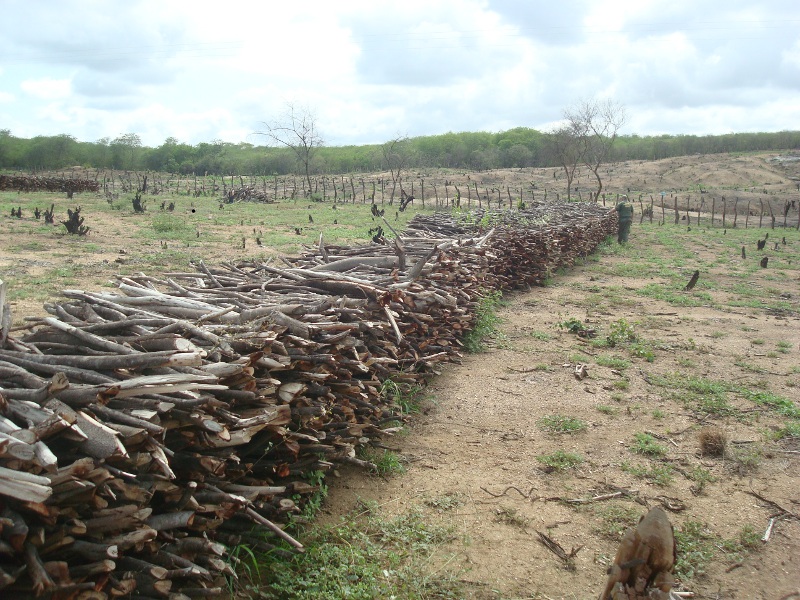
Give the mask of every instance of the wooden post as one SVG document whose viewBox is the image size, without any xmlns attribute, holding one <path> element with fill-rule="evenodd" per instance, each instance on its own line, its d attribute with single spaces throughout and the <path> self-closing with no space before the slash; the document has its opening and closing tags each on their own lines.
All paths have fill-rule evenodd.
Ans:
<svg viewBox="0 0 800 600">
<path fill-rule="evenodd" d="M 653 220 L 654 204 L 653 196 L 651 194 L 650 199 L 650 210 L 649 221 L 652 225 Z M 605 207 L 605 194 L 603 197 L 603 203 Z"/>
<path fill-rule="evenodd" d="M 0 348 L 5 347 L 5 343 L 11 327 L 11 315 L 9 307 L 6 304 L 6 283 L 0 278 Z"/>
<path fill-rule="evenodd" d="M 732 227 L 736 229 L 738 214 L 738 198 L 734 198 L 734 219 Z"/>
<path fill-rule="evenodd" d="M 424 209 L 425 205 L 425 201 L 424 184 L 424 178 L 420 180 L 421 188 L 421 192 L 422 206 Z"/>
<path fill-rule="evenodd" d="M 763 204 L 763 200 L 759 198 L 760 207 L 759 226 L 759 230 L 762 226 L 763 216 L 764 215 Z"/>
<path fill-rule="evenodd" d="M 674 211 L 675 215 L 674 220 L 674 224 L 679 224 L 679 215 L 678 202 L 678 198 L 677 194 L 674 198 Z"/>
<path fill-rule="evenodd" d="M 750 200 L 748 200 L 746 217 L 745 218 L 745 229 L 749 228 L 748 227 L 749 218 L 750 214 L 750 204 L 751 204 Z"/>
<path fill-rule="evenodd" d="M 771 202 L 768 202 L 768 207 L 770 212 L 771 222 L 771 229 L 773 229 L 774 231 L 775 225 L 775 218 L 772 207 Z"/>
<path fill-rule="evenodd" d="M 712 229 L 714 225 L 715 213 L 715 199 L 716 198 L 712 197 L 712 207 L 711 224 Z"/>
<path fill-rule="evenodd" d="M 722 218 L 722 225 L 724 229 L 726 226 L 726 213 L 727 207 L 726 203 L 726 199 L 723 195 L 722 199 L 723 203 Z"/>
</svg>

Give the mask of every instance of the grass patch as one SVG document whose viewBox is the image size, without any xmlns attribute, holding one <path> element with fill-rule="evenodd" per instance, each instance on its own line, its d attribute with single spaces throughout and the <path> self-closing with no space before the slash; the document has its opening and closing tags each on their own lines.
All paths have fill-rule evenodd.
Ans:
<svg viewBox="0 0 800 600">
<path fill-rule="evenodd" d="M 619 541 L 624 534 L 628 529 L 637 525 L 642 514 L 642 507 L 636 507 L 617 502 L 610 502 L 604 505 L 596 505 L 591 509 L 596 518 L 594 529 L 598 534 L 614 541 Z"/>
<path fill-rule="evenodd" d="M 405 469 L 398 454 L 389 450 L 366 447 L 362 447 L 359 453 L 360 458 L 374 464 L 376 473 L 380 476 L 405 473 Z"/>
<path fill-rule="evenodd" d="M 487 291 L 479 298 L 476 308 L 476 319 L 473 328 L 465 334 L 463 341 L 464 347 L 467 352 L 474 353 L 484 352 L 486 348 L 485 339 L 498 335 L 498 326 L 501 320 L 497 314 L 497 310 L 502 301 L 502 294 L 498 291 Z"/>
<path fill-rule="evenodd" d="M 625 462 L 622 462 L 621 469 L 625 472 L 630 474 L 635 477 L 645 479 L 658 486 L 665 487 L 672 483 L 674 479 L 674 472 L 671 466 L 667 464 L 641 465 L 636 465 Z"/>
<path fill-rule="evenodd" d="M 538 424 L 542 429 L 551 433 L 562 434 L 573 434 L 585 430 L 587 426 L 586 422 L 578 418 L 562 415 L 548 415 L 539 420 Z"/>
<path fill-rule="evenodd" d="M 288 560 L 272 555 L 263 556 L 259 571 L 260 580 L 251 580 L 243 586 L 243 592 L 257 593 L 257 597 L 273 600 L 338 600 L 342 598 L 357 600 L 371 600 L 375 598 L 405 598 L 419 600 L 430 598 L 457 598 L 463 596 L 456 575 L 445 568 L 431 569 L 430 561 L 439 548 L 453 537 L 450 528 L 429 524 L 417 510 L 393 519 L 383 519 L 370 510 L 330 527 L 317 529 L 302 539 L 307 551 Z"/>
<path fill-rule="evenodd" d="M 705 574 L 715 554 L 716 537 L 701 522 L 689 520 L 674 532 L 677 548 L 677 560 L 675 564 L 675 574 L 677 579 L 684 582 Z"/>
<path fill-rule="evenodd" d="M 385 401 L 390 404 L 402 415 L 416 414 L 420 412 L 422 404 L 425 398 L 424 390 L 421 385 L 404 383 L 399 383 L 391 379 L 386 379 L 382 384 L 380 390 L 380 394 Z"/>
<path fill-rule="evenodd" d="M 530 519 L 520 514 L 515 508 L 501 507 L 495 509 L 495 521 L 504 524 L 524 529 L 528 526 Z"/>
<path fill-rule="evenodd" d="M 630 366 L 630 361 L 625 359 L 614 356 L 598 356 L 595 361 L 597 365 L 611 368 L 619 370 L 624 370 Z"/>
<path fill-rule="evenodd" d="M 554 471 L 561 472 L 575 467 L 581 464 L 585 460 L 580 455 L 573 453 L 566 452 L 562 450 L 558 450 L 552 453 L 540 455 L 536 457 L 537 461 L 544 465 L 549 472 Z"/>
<path fill-rule="evenodd" d="M 651 434 L 643 433 L 636 433 L 634 436 L 635 441 L 631 449 L 634 453 L 652 457 L 662 457 L 666 455 L 667 451 L 666 447 L 657 443 L 656 439 Z"/>
</svg>

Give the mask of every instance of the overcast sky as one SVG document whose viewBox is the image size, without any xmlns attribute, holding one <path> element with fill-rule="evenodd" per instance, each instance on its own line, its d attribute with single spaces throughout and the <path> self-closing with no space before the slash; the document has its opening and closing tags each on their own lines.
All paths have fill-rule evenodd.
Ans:
<svg viewBox="0 0 800 600">
<path fill-rule="evenodd" d="M 628 119 L 622 133 L 645 135 L 800 130 L 800 3 L 796 0 L 330 0 L 192 1 L 164 0 L 3 0 L 0 27 L 0 127 L 19 137 L 67 133 L 84 142 L 136 132 L 145 146 L 159 146 L 168 136 L 190 144 L 213 141 L 266 143 L 256 132 L 283 114 L 288 103 L 310 108 L 328 145 L 380 143 L 402 135 L 414 136 L 466 131 L 500 131 L 523 125 L 545 131 L 560 119 L 564 109 L 582 100 L 610 98 L 624 105 Z"/>
</svg>

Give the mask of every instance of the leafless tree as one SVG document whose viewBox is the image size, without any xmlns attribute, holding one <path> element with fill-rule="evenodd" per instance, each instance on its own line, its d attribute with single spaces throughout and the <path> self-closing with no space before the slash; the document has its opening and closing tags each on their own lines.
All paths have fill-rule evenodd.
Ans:
<svg viewBox="0 0 800 600">
<path fill-rule="evenodd" d="M 597 183 L 596 199 L 604 188 L 600 172 L 600 167 L 606 160 L 619 131 L 624 124 L 626 119 L 625 109 L 622 105 L 610 99 L 604 100 L 582 100 L 574 107 L 564 111 L 564 117 L 570 130 L 575 137 L 581 161 L 595 176 Z"/>
<path fill-rule="evenodd" d="M 264 123 L 266 129 L 258 133 L 267 137 L 279 145 L 285 146 L 293 152 L 303 168 L 309 195 L 312 188 L 310 175 L 312 159 L 318 148 L 324 145 L 324 140 L 318 130 L 316 115 L 307 107 L 288 103 L 286 107 L 286 112 L 280 120 L 270 123 Z"/>
<path fill-rule="evenodd" d="M 566 178 L 567 201 L 571 199 L 572 182 L 573 182 L 578 165 L 582 160 L 579 131 L 575 130 L 572 124 L 568 123 L 561 126 L 549 134 L 546 139 L 546 147 L 551 156 L 555 161 L 564 171 Z"/>
<path fill-rule="evenodd" d="M 392 191 L 390 200 L 390 204 L 393 202 L 398 183 L 402 187 L 401 177 L 403 169 L 408 165 L 409 155 L 407 147 L 408 143 L 408 136 L 398 136 L 393 139 L 388 141 L 381 146 L 383 160 L 390 172 L 392 180 Z"/>
</svg>

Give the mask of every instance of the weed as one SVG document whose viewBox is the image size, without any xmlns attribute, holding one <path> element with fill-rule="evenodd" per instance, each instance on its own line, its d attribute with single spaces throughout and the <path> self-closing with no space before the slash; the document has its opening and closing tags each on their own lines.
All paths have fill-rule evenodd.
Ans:
<svg viewBox="0 0 800 600">
<path fill-rule="evenodd" d="M 740 389 L 740 393 L 748 400 L 758 405 L 766 406 L 781 415 L 795 419 L 800 419 L 800 408 L 791 400 L 766 391 L 755 391 L 747 389 Z"/>
<path fill-rule="evenodd" d="M 464 505 L 464 498 L 462 494 L 458 493 L 447 493 L 440 496 L 425 499 L 423 504 L 440 512 L 449 511 Z"/>
<path fill-rule="evenodd" d="M 625 396 L 623 394 L 619 393 L 612 393 L 610 397 L 612 401 L 614 401 L 620 403 L 624 401 L 625 400 Z"/>
<path fill-rule="evenodd" d="M 598 356 L 595 361 L 597 365 L 611 368 L 619 370 L 623 370 L 630 366 L 630 361 L 625 359 L 614 356 Z"/>
<path fill-rule="evenodd" d="M 597 408 L 598 412 L 608 415 L 612 416 L 618 414 L 618 408 L 606 405 L 599 405 L 595 408 Z"/>
<path fill-rule="evenodd" d="M 538 331 L 530 332 L 530 336 L 540 341 L 548 341 L 553 338 L 552 337 L 551 335 L 545 332 Z"/>
<path fill-rule="evenodd" d="M 714 556 L 716 538 L 701 522 L 689 520 L 674 533 L 677 547 L 677 559 L 675 565 L 675 575 L 679 580 L 684 582 L 705 574 L 708 567 Z"/>
<path fill-rule="evenodd" d="M 772 437 L 776 440 L 779 440 L 787 438 L 800 438 L 800 423 L 796 422 L 787 422 L 774 433 Z"/>
<path fill-rule="evenodd" d="M 577 334 L 587 331 L 587 327 L 585 326 L 583 322 L 573 317 L 571 317 L 563 321 L 557 323 L 557 327 L 570 333 Z"/>
<path fill-rule="evenodd" d="M 427 567 L 431 556 L 446 542 L 452 539 L 452 531 L 448 528 L 433 525 L 424 521 L 420 512 L 416 510 L 388 521 L 371 511 L 348 518 L 336 526 L 316 530 L 303 540 L 307 552 L 297 555 L 290 561 L 277 557 L 267 556 L 261 566 L 262 581 L 257 584 L 258 597 L 270 600 L 336 600 L 343 598 L 358 600 L 370 600 L 374 598 L 452 598 L 461 597 L 460 587 L 454 574 L 448 572 L 446 568 L 433 571 Z"/>
<path fill-rule="evenodd" d="M 792 344 L 788 342 L 784 341 L 778 341 L 777 346 L 778 352 L 783 353 L 785 354 L 789 352 L 792 347 Z"/>
<path fill-rule="evenodd" d="M 375 465 L 376 473 L 380 475 L 400 474 L 406 471 L 397 453 L 384 449 L 378 449 L 367 446 L 362 448 L 359 452 L 360 458 Z"/>
<path fill-rule="evenodd" d="M 518 513 L 518 511 L 514 508 L 498 507 L 500 508 L 495 509 L 495 521 L 523 529 L 527 527 L 530 521 L 530 519 Z"/>
<path fill-rule="evenodd" d="M 611 323 L 609 333 L 606 337 L 606 344 L 610 347 L 624 346 L 629 343 L 637 341 L 638 338 L 634 330 L 633 325 L 629 324 L 625 319 L 620 319 Z"/>
<path fill-rule="evenodd" d="M 630 386 L 630 381 L 626 378 L 622 378 L 614 381 L 611 385 L 613 389 L 618 390 L 627 390 Z"/>
<path fill-rule="evenodd" d="M 548 372 L 553 370 L 553 369 L 550 365 L 542 363 L 538 363 L 540 364 L 536 364 L 533 368 L 534 371 L 544 372 Z"/>
<path fill-rule="evenodd" d="M 693 488 L 693 492 L 697 494 L 701 493 L 704 488 L 707 484 L 716 482 L 717 478 L 707 469 L 700 466 L 696 466 L 686 472 L 687 477 L 696 484 Z"/>
<path fill-rule="evenodd" d="M 566 433 L 570 434 L 579 432 L 585 430 L 587 426 L 586 422 L 580 419 L 563 415 L 551 415 L 546 416 L 539 420 L 539 426 L 546 431 L 553 433 Z"/>
<path fill-rule="evenodd" d="M 729 458 L 733 461 L 741 475 L 752 472 L 758 469 L 763 459 L 763 450 L 758 444 L 743 444 L 741 445 L 731 445 L 727 454 Z"/>
<path fill-rule="evenodd" d="M 395 406 L 402 415 L 416 414 L 420 411 L 422 402 L 424 398 L 423 389 L 420 385 L 404 383 L 399 383 L 391 379 L 385 379 L 382 384 L 380 390 L 381 397 L 387 402 Z"/>
<path fill-rule="evenodd" d="M 662 457 L 666 455 L 667 451 L 666 447 L 657 443 L 656 439 L 651 434 L 645 433 L 636 433 L 634 436 L 635 442 L 631 449 L 634 453 L 654 457 Z"/>
<path fill-rule="evenodd" d="M 622 470 L 636 477 L 646 479 L 656 485 L 664 487 L 673 482 L 673 470 L 671 466 L 667 464 L 641 465 L 636 465 L 624 462 L 620 465 Z"/>
<path fill-rule="evenodd" d="M 658 420 L 665 418 L 665 413 L 660 409 L 654 409 L 651 413 L 654 419 L 660 419 Z"/>
<path fill-rule="evenodd" d="M 600 504 L 593 507 L 592 511 L 599 520 L 595 525 L 594 529 L 597 533 L 614 541 L 618 541 L 627 530 L 628 528 L 633 527 L 637 524 L 641 516 L 641 509 L 629 505 L 616 502 L 611 502 L 605 505 Z"/>
<path fill-rule="evenodd" d="M 499 332 L 497 327 L 501 320 L 497 313 L 497 309 L 500 305 L 502 300 L 502 294 L 498 291 L 486 291 L 479 297 L 475 311 L 476 318 L 472 329 L 466 333 L 463 339 L 464 348 L 467 352 L 474 353 L 483 352 L 486 348 L 484 339 L 494 336 Z"/>
<path fill-rule="evenodd" d="M 537 456 L 537 461 L 545 465 L 547 472 L 556 471 L 564 471 L 575 467 L 582 463 L 584 460 L 580 455 L 566 452 L 562 450 L 558 450 L 552 453 Z"/>
</svg>

